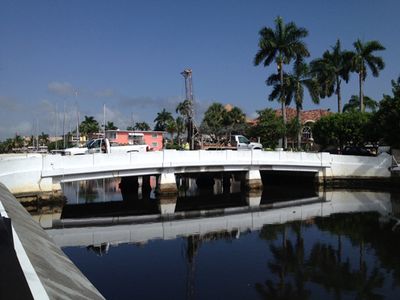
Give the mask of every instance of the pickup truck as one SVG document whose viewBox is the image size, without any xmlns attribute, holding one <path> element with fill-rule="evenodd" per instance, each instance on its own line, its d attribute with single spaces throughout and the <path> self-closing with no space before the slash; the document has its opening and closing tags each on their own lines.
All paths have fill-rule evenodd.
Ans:
<svg viewBox="0 0 400 300">
<path fill-rule="evenodd" d="M 200 148 L 204 150 L 252 150 L 250 149 L 256 150 L 260 150 L 263 148 L 262 144 L 255 142 L 250 142 L 245 136 L 241 135 L 231 135 L 230 139 L 228 142 L 222 143 L 216 143 L 204 141 L 201 143 Z"/>
<path fill-rule="evenodd" d="M 87 142 L 86 147 L 75 147 L 64 149 L 62 155 L 80 155 L 98 153 L 120 153 L 141 152 L 145 152 L 148 150 L 148 146 L 146 144 L 134 145 L 121 145 L 111 144 L 107 138 L 97 138 L 99 139 L 94 139 Z"/>
</svg>

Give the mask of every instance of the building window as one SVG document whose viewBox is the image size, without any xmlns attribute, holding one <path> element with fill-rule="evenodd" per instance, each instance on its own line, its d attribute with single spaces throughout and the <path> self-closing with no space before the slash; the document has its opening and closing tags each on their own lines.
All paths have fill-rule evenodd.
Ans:
<svg viewBox="0 0 400 300">
<path fill-rule="evenodd" d="M 152 142 L 152 147 L 158 147 L 158 143 L 156 142 Z"/>
<path fill-rule="evenodd" d="M 312 139 L 312 134 L 311 127 L 307 126 L 304 126 L 302 130 L 302 138 L 304 141 L 308 141 L 311 137 Z"/>
<path fill-rule="evenodd" d="M 144 136 L 138 135 L 130 135 L 128 138 L 128 143 L 132 145 L 144 145 L 145 143 L 143 137 Z"/>
<path fill-rule="evenodd" d="M 156 133 L 152 133 L 152 138 L 157 138 L 158 136 L 158 134 Z"/>
<path fill-rule="evenodd" d="M 106 135 L 107 138 L 111 140 L 115 140 L 116 138 L 116 132 L 107 132 Z"/>
</svg>

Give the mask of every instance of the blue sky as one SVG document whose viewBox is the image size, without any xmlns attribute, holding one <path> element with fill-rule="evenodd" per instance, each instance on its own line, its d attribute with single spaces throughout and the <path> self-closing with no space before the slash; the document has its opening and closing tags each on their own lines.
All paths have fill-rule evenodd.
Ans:
<svg viewBox="0 0 400 300">
<path fill-rule="evenodd" d="M 279 104 L 266 100 L 271 89 L 263 82 L 275 69 L 275 65 L 267 68 L 253 66 L 253 59 L 257 50 L 258 32 L 262 26 L 272 27 L 274 18 L 279 15 L 287 22 L 291 21 L 309 30 L 309 35 L 305 40 L 311 53 L 310 60 L 319 57 L 340 37 L 343 48 L 350 49 L 357 38 L 364 40 L 378 40 L 388 49 L 380 53 L 387 65 L 378 78 L 368 76 L 365 85 L 365 94 L 377 100 L 392 91 L 390 81 L 400 75 L 399 61 L 400 47 L 398 13 L 400 9 L 400 2 L 396 0 L 278 1 L 190 0 L 104 1 L 98 0 L 38 1 L 1 0 L 0 8 L 0 141 L 17 134 L 32 135 L 38 130 L 54 135 L 58 118 L 58 133 L 61 133 L 63 111 L 65 106 L 67 131 L 75 126 L 78 109 L 81 120 L 84 115 L 94 116 L 101 122 L 105 103 L 107 120 L 112 121 L 123 129 L 133 121 L 146 121 L 152 125 L 157 113 L 163 108 L 175 113 L 176 104 L 184 99 L 184 82 L 180 72 L 187 67 L 192 67 L 197 118 L 201 120 L 201 114 L 213 102 L 230 103 L 243 109 L 249 117 L 255 116 L 256 109 L 277 108 Z M 307 94 L 304 109 L 327 108 L 336 111 L 336 98 L 323 99 L 318 107 L 311 103 Z M 357 76 L 353 74 L 349 83 L 343 86 L 343 97 L 345 101 L 358 92 Z"/>
</svg>

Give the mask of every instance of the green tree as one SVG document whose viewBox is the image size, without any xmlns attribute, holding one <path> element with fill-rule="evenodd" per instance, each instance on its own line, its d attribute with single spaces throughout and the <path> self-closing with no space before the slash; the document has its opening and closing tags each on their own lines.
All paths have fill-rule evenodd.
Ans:
<svg viewBox="0 0 400 300">
<path fill-rule="evenodd" d="M 132 130 L 132 131 L 136 130 L 141 131 L 147 131 L 151 130 L 151 127 L 147 124 L 149 123 L 143 122 L 137 122 L 133 125 L 135 126 L 129 126 L 128 125 L 127 130 Z"/>
<path fill-rule="evenodd" d="M 360 104 L 359 97 L 356 95 L 352 95 L 348 103 L 344 105 L 343 110 L 343 112 L 354 111 L 359 111 L 360 109 Z M 371 98 L 367 96 L 364 96 L 364 104 L 365 108 L 373 112 L 375 112 L 378 106 L 378 103 L 374 100 Z"/>
<path fill-rule="evenodd" d="M 280 79 L 280 97 L 279 97 L 282 109 L 283 122 L 286 126 L 287 121 L 286 114 L 286 109 L 284 82 L 284 75 L 283 65 L 290 63 L 292 59 L 302 57 L 307 57 L 310 55 L 305 43 L 301 40 L 308 35 L 308 31 L 304 28 L 298 28 L 295 23 L 291 22 L 285 24 L 281 17 L 277 17 L 275 20 L 275 28 L 263 27 L 259 32 L 260 37 L 259 40 L 259 49 L 254 58 L 254 65 L 258 65 L 263 62 L 264 67 L 269 66 L 274 61 L 277 66 Z M 286 149 L 287 143 L 286 136 L 284 136 L 284 146 Z"/>
<path fill-rule="evenodd" d="M 257 111 L 258 115 L 257 120 L 257 124 L 253 126 L 248 129 L 248 135 L 255 137 L 260 137 L 261 142 L 264 146 L 272 149 L 276 147 L 280 138 L 283 134 L 285 130 L 285 125 L 284 125 L 282 117 L 278 117 L 275 112 L 271 109 L 265 109 L 263 110 Z"/>
<path fill-rule="evenodd" d="M 376 77 L 379 75 L 379 71 L 383 69 L 385 65 L 383 59 L 378 56 L 373 56 L 374 52 L 384 50 L 386 49 L 377 41 L 368 41 L 364 43 L 358 39 L 354 44 L 355 51 L 352 56 L 352 68 L 359 76 L 359 91 L 360 107 L 360 111 L 363 112 L 364 110 L 364 104 L 363 85 L 367 75 L 367 66 L 371 71 L 373 76 Z"/>
<path fill-rule="evenodd" d="M 378 131 L 382 137 L 384 142 L 391 146 L 395 148 L 400 148 L 400 75 L 397 80 L 398 81 L 392 80 L 392 90 L 393 96 L 385 95 L 379 104 L 379 109 L 373 118 L 373 122 L 376 126 Z"/>
<path fill-rule="evenodd" d="M 221 103 L 217 103 L 215 102 L 210 105 L 204 114 L 204 116 L 201 127 L 203 132 L 214 134 L 218 136 L 225 133 L 224 126 L 224 122 L 226 119 L 227 112 L 223 105 Z"/>
<path fill-rule="evenodd" d="M 166 126 L 166 131 L 170 134 L 172 143 L 174 143 L 174 134 L 175 134 L 177 130 L 177 126 L 176 122 L 173 118 L 168 120 L 167 119 Z"/>
<path fill-rule="evenodd" d="M 39 136 L 38 138 L 39 140 L 39 144 L 42 145 L 48 145 L 49 141 L 49 135 L 44 133 L 43 131 Z"/>
<path fill-rule="evenodd" d="M 154 122 L 156 122 L 154 129 L 154 130 L 159 131 L 166 131 L 167 122 L 173 119 L 172 114 L 169 112 L 164 108 L 161 112 L 157 113 L 157 117 L 154 120 Z"/>
<path fill-rule="evenodd" d="M 9 138 L 4 141 L 0 143 L 0 153 L 8 153 L 12 152 L 12 149 L 14 144 L 14 140 L 10 138 Z"/>
<path fill-rule="evenodd" d="M 84 119 L 79 126 L 79 130 L 80 134 L 85 136 L 90 137 L 95 133 L 98 133 L 100 129 L 99 124 L 94 118 L 93 116 L 84 116 Z"/>
<path fill-rule="evenodd" d="M 315 142 L 323 147 L 323 148 L 329 145 L 339 146 L 341 150 L 342 148 L 347 145 L 363 146 L 365 143 L 370 142 L 373 135 L 370 130 L 371 126 L 371 114 L 364 112 L 350 112 L 343 114 L 333 114 L 323 117 L 314 124 L 313 129 L 313 135 Z"/>
<path fill-rule="evenodd" d="M 288 106 L 293 100 L 295 102 L 296 110 L 296 118 L 297 124 L 296 128 L 297 142 L 297 146 L 299 150 L 301 147 L 301 111 L 303 107 L 304 95 L 304 90 L 306 89 L 311 97 L 312 101 L 315 103 L 319 103 L 319 87 L 318 83 L 315 78 L 313 78 L 308 65 L 301 60 L 298 60 L 294 65 L 293 73 L 289 74 L 284 74 L 284 83 L 286 91 L 285 102 Z M 275 86 L 272 92 L 269 97 L 269 100 L 275 100 L 278 95 L 279 85 L 278 76 L 275 74 L 268 78 L 267 84 Z"/>
<path fill-rule="evenodd" d="M 243 133 L 246 128 L 246 116 L 244 112 L 238 107 L 234 106 L 233 108 L 226 113 L 224 123 L 228 128 L 227 128 L 230 132 Z"/>
<path fill-rule="evenodd" d="M 314 60 L 311 63 L 311 67 L 312 71 L 317 77 L 318 82 L 320 86 L 320 94 L 321 98 L 330 97 L 334 92 L 337 96 L 338 108 L 338 113 L 342 113 L 341 85 L 342 79 L 348 84 L 351 65 L 351 60 L 352 56 L 351 52 L 342 50 L 340 40 L 337 40 L 336 44 L 333 46 L 331 51 L 325 51 L 322 57 Z"/>
<path fill-rule="evenodd" d="M 176 108 L 176 113 L 178 113 L 182 116 L 184 120 L 184 124 L 186 127 L 187 136 L 187 140 L 190 144 L 191 143 L 190 138 L 191 140 L 191 133 L 193 124 L 192 115 L 193 108 L 192 107 L 192 102 L 187 99 L 182 102 L 179 103 Z"/>
<path fill-rule="evenodd" d="M 107 121 L 105 128 L 105 130 L 117 130 L 118 128 L 113 122 Z"/>
<path fill-rule="evenodd" d="M 178 145 L 181 146 L 181 136 L 185 131 L 185 123 L 184 119 L 180 116 L 178 116 L 175 121 L 176 123 L 176 131 L 177 135 Z"/>
<path fill-rule="evenodd" d="M 13 140 L 13 147 L 16 148 L 20 148 L 24 146 L 24 141 L 23 137 L 17 134 L 16 134 Z"/>
</svg>

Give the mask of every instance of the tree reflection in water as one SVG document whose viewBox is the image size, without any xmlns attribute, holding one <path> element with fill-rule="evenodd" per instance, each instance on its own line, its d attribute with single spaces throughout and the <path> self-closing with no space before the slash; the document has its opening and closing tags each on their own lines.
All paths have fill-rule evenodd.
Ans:
<svg viewBox="0 0 400 300">
<path fill-rule="evenodd" d="M 398 237 L 391 229 L 390 224 L 379 223 L 379 213 L 355 213 L 350 219 L 348 214 L 339 214 L 326 218 L 317 218 L 313 220 L 315 226 L 321 231 L 331 233 L 330 239 L 315 242 L 307 253 L 305 247 L 302 230 L 311 225 L 302 222 L 264 226 L 260 232 L 260 237 L 268 242 L 272 256 L 267 265 L 273 277 L 268 279 L 263 283 L 256 283 L 255 288 L 259 295 L 266 299 L 308 299 L 315 290 L 315 285 L 319 286 L 336 299 L 342 299 L 345 295 L 357 299 L 384 299 L 381 294 L 385 279 L 384 269 L 389 272 L 393 271 L 393 276 L 398 286 L 399 278 L 400 263 L 392 252 L 400 250 L 400 245 Z M 342 254 L 342 248 L 343 238 L 352 244 L 353 249 L 359 248 L 357 259 L 352 258 L 349 253 Z M 378 259 L 367 261 L 365 253 L 367 248 L 374 251 Z"/>
</svg>

